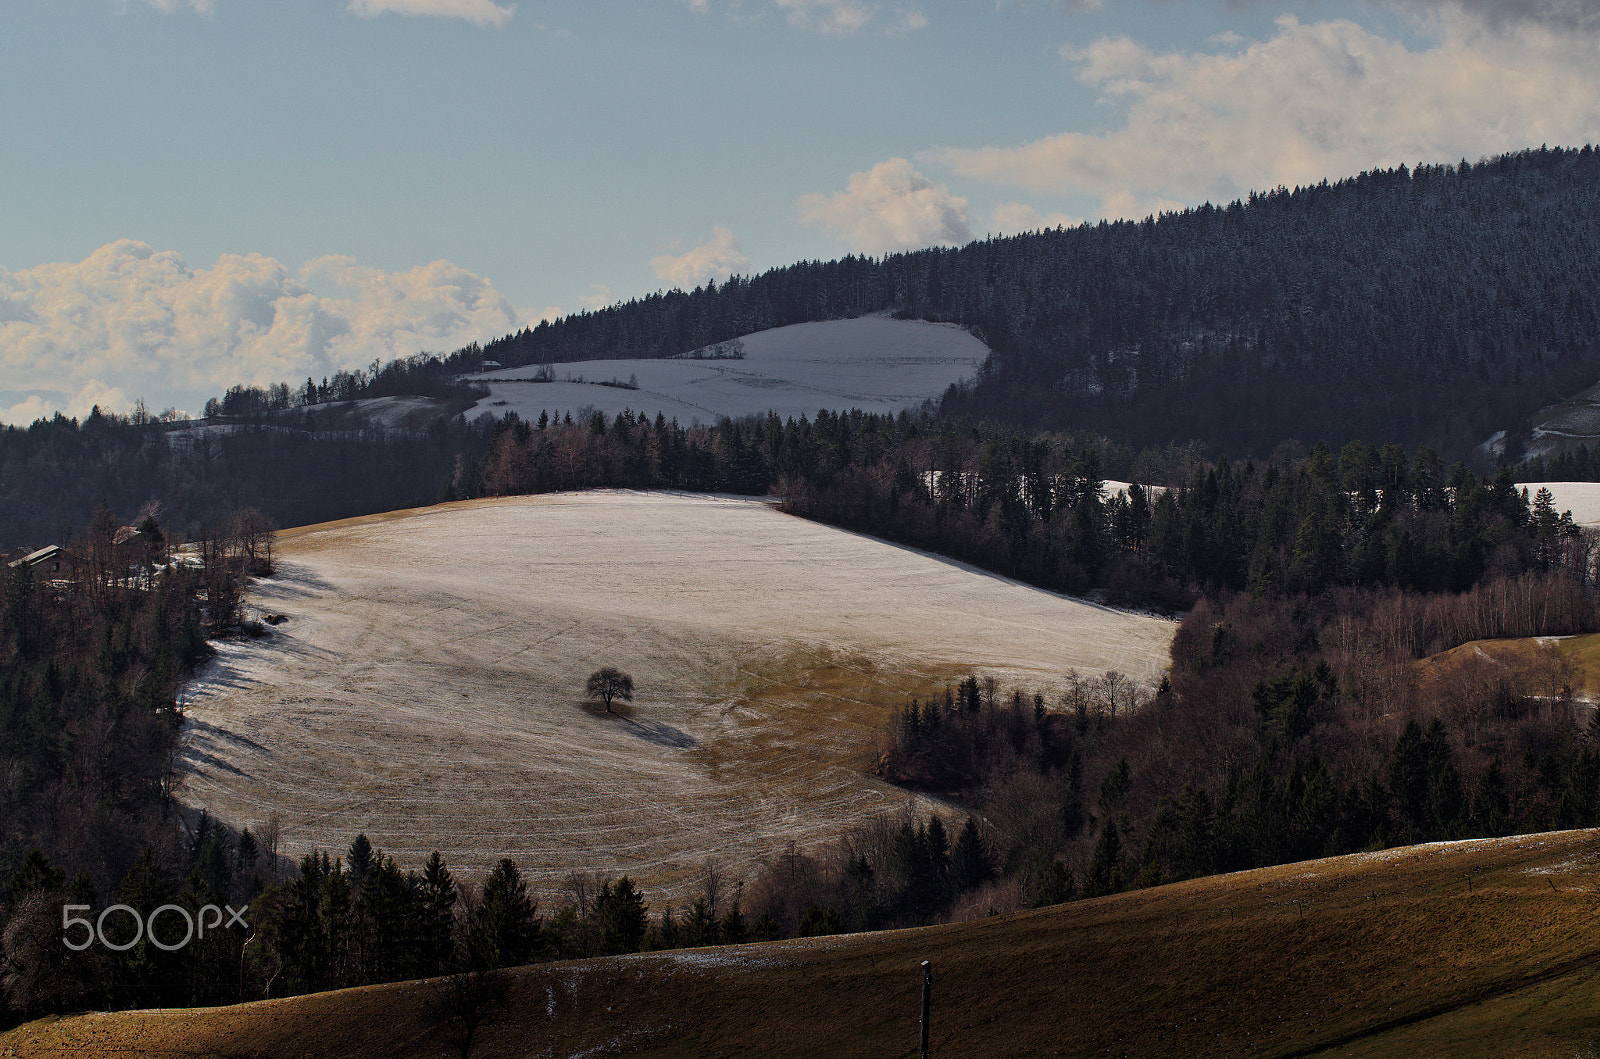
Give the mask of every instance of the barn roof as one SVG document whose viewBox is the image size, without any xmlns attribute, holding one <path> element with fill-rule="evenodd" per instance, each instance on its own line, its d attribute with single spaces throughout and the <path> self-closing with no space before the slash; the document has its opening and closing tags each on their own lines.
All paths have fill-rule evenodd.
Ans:
<svg viewBox="0 0 1600 1059">
<path fill-rule="evenodd" d="M 63 554 L 63 549 L 57 545 L 48 545 L 8 564 L 9 568 L 30 567 L 49 560 Z"/>
</svg>

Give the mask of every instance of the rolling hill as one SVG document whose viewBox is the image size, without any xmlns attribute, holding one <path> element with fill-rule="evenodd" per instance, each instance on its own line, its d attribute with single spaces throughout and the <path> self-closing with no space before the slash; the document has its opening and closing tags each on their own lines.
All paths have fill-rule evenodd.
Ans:
<svg viewBox="0 0 1600 1059">
<path fill-rule="evenodd" d="M 1600 1018 L 1593 1010 L 1600 942 L 1593 930 L 1597 866 L 1595 833 L 1578 831 L 1409 847 L 1244 872 L 942 927 L 534 966 L 509 972 L 506 999 L 483 1026 L 470 1054 L 485 1059 L 540 1056 L 795 1057 L 916 1056 L 921 960 L 933 967 L 933 1056 L 1384 1056 L 1516 1059 L 1591 1055 L 1600 1039 Z M 90 1014 L 32 1023 L 0 1036 L 0 1053 L 49 1059 L 122 1055 L 223 1055 L 249 1059 L 460 1055 L 446 1017 L 450 983 L 431 979 L 213 1009 Z"/>
<path fill-rule="evenodd" d="M 683 893 L 709 857 L 735 878 L 792 842 L 817 844 L 862 817 L 907 803 L 908 795 L 864 775 L 878 730 L 903 697 L 936 691 L 974 669 L 1010 685 L 1050 692 L 1071 668 L 1158 681 L 1176 624 L 1048 593 L 951 561 L 784 515 L 761 501 L 699 495 L 603 491 L 460 503 L 285 532 L 277 577 L 255 584 L 253 606 L 287 619 L 267 638 L 229 642 L 186 695 L 182 798 L 242 826 L 281 813 L 286 853 L 344 848 L 358 831 L 409 866 L 438 848 L 453 866 L 472 870 L 512 855 L 543 894 L 558 892 L 571 871 L 629 872 L 653 897 Z M 632 673 L 638 696 L 612 716 L 581 699 L 586 675 L 609 663 Z"/>
<path fill-rule="evenodd" d="M 1133 221 L 1079 225 L 884 256 L 801 263 L 688 291 L 670 291 L 545 323 L 485 345 L 481 355 L 515 366 L 630 357 L 664 357 L 774 327 L 881 312 L 969 326 L 995 354 L 971 384 L 946 398 L 941 411 L 1037 428 L 1089 430 L 1137 448 L 1201 440 L 1219 454 L 1266 456 L 1284 441 L 1340 447 L 1350 439 L 1432 446 L 1448 461 L 1468 458 L 1483 439 L 1504 429 L 1514 458 L 1546 433 L 1588 430 L 1582 400 L 1554 420 L 1537 414 L 1593 386 L 1600 375 L 1600 300 L 1596 300 L 1600 198 L 1600 152 L 1589 147 L 1535 149 L 1468 163 L 1451 159 L 1254 192 L 1239 199 Z M 457 371 L 480 357 L 477 347 L 456 354 Z"/>
</svg>

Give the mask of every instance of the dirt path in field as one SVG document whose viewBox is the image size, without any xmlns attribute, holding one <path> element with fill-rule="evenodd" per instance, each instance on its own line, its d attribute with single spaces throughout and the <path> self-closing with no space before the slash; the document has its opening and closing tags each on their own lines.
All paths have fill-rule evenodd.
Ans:
<svg viewBox="0 0 1600 1059">
<path fill-rule="evenodd" d="M 278 577 L 255 584 L 250 605 L 288 618 L 265 639 L 227 643 L 187 694 L 183 797 L 236 823 L 255 825 L 280 813 L 286 853 L 343 850 L 358 831 L 411 867 L 437 848 L 453 866 L 478 869 L 511 855 L 549 898 L 572 872 L 630 873 L 657 896 L 686 894 L 708 858 L 736 878 L 792 841 L 808 846 L 830 838 L 849 822 L 908 801 L 907 795 L 862 775 L 863 750 L 905 693 L 932 690 L 974 668 L 1027 687 L 1050 688 L 1069 667 L 1155 678 L 1164 660 L 1172 624 L 1086 605 L 887 544 L 787 517 L 756 501 L 600 491 L 443 506 L 406 517 L 357 520 L 285 535 Z M 586 675 L 608 663 L 631 673 L 638 693 L 613 716 L 581 698 Z"/>
</svg>

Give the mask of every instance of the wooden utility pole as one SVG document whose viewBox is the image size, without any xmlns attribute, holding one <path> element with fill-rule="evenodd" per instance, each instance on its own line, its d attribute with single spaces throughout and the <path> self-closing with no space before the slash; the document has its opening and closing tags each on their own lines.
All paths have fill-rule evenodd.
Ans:
<svg viewBox="0 0 1600 1059">
<path fill-rule="evenodd" d="M 920 1035 L 920 1059 L 929 1059 L 930 1010 L 932 977 L 931 964 L 925 959 L 921 964 L 923 979 L 921 1006 Z"/>
</svg>

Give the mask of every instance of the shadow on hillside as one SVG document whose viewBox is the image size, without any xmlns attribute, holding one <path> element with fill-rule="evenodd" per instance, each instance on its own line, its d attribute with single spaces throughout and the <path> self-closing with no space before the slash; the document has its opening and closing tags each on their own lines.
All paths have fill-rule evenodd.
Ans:
<svg viewBox="0 0 1600 1059">
<path fill-rule="evenodd" d="M 669 725 L 656 721 L 635 719 L 633 706 L 623 701 L 614 701 L 609 713 L 598 702 L 586 701 L 582 704 L 585 712 L 596 719 L 611 719 L 631 734 L 644 741 L 672 749 L 686 750 L 698 747 L 698 740 L 690 734 Z"/>
<path fill-rule="evenodd" d="M 626 723 L 635 734 L 646 741 L 670 748 L 684 750 L 697 748 L 699 742 L 691 735 L 673 727 L 659 722 L 647 721 L 635 721 L 629 718 Z"/>
</svg>

